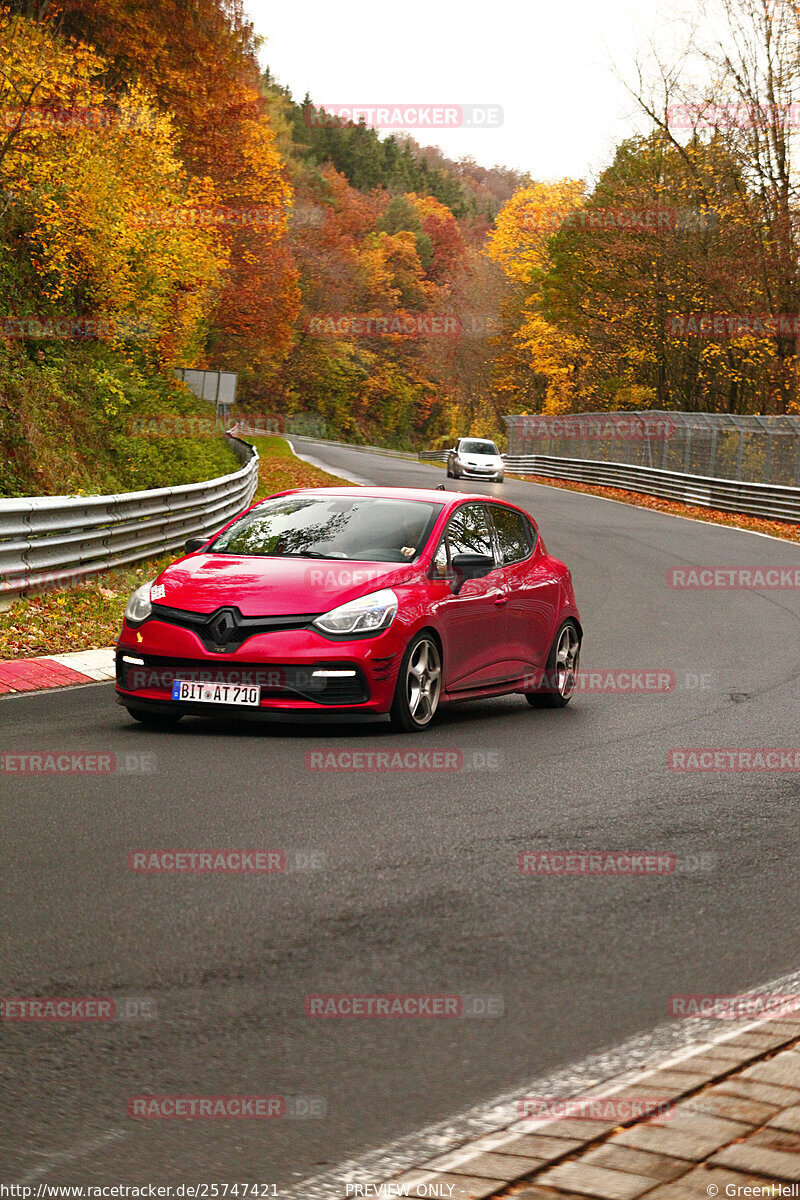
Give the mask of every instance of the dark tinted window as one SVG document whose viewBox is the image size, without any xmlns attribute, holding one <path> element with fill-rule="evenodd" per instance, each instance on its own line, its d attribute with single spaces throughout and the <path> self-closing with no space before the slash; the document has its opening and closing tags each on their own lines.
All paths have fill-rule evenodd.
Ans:
<svg viewBox="0 0 800 1200">
<path fill-rule="evenodd" d="M 456 554 L 468 553 L 488 555 L 493 558 L 493 548 L 490 529 L 485 508 L 483 504 L 469 504 L 461 507 L 453 514 L 447 528 L 447 540 L 451 559 Z"/>
<path fill-rule="evenodd" d="M 210 546 L 211 551 L 245 555 L 327 557 L 367 561 L 407 562 L 416 557 L 423 548 L 441 506 L 422 501 L 327 495 L 294 495 L 265 501 L 220 535 Z"/>
<path fill-rule="evenodd" d="M 499 452 L 496 446 L 493 442 L 473 439 L 462 439 L 459 444 L 459 451 L 463 453 L 468 453 L 498 456 Z"/>
<path fill-rule="evenodd" d="M 501 554 L 501 560 L 505 565 L 522 560 L 529 554 L 532 547 L 531 532 L 528 523 L 522 515 L 512 510 L 496 506 L 491 506 L 492 519 L 496 530 Z"/>
</svg>

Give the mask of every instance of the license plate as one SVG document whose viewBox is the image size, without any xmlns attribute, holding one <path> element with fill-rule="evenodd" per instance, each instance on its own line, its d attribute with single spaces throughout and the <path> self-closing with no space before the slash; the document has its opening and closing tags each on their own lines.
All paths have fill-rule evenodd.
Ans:
<svg viewBox="0 0 800 1200">
<path fill-rule="evenodd" d="M 260 702 L 260 687 L 206 682 L 175 680 L 172 686 L 172 700 L 217 704 L 258 706 Z"/>
</svg>

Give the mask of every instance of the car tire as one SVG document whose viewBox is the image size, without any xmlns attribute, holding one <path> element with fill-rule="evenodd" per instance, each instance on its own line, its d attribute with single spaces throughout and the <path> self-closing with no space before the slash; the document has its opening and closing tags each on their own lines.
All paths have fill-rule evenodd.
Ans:
<svg viewBox="0 0 800 1200">
<path fill-rule="evenodd" d="M 496 481 L 497 483 L 502 484 L 504 481 L 504 475 L 502 472 L 501 474 L 497 476 Z"/>
<path fill-rule="evenodd" d="M 182 718 L 183 714 L 179 713 L 172 714 L 168 713 L 152 712 L 143 709 L 127 708 L 129 715 L 136 721 L 151 729 L 167 731 L 173 729 Z"/>
<path fill-rule="evenodd" d="M 451 465 L 448 461 L 447 465 L 447 469 L 446 473 L 448 478 L 453 478 L 453 474 L 451 466 Z"/>
<path fill-rule="evenodd" d="M 428 728 L 436 713 L 441 695 L 442 677 L 442 667 L 441 652 L 431 631 L 422 631 L 413 638 L 407 647 L 400 665 L 390 715 L 392 727 L 396 732 L 421 732 Z"/>
<path fill-rule="evenodd" d="M 536 708 L 563 708 L 568 704 L 574 693 L 577 682 L 581 644 L 581 634 L 576 622 L 570 618 L 562 623 L 553 641 L 542 681 L 535 692 L 526 693 L 525 697 L 529 705 Z"/>
</svg>

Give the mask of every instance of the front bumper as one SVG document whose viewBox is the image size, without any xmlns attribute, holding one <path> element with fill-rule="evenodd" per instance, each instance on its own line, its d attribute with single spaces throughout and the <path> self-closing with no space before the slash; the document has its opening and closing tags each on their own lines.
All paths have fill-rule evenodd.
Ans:
<svg viewBox="0 0 800 1200">
<path fill-rule="evenodd" d="M 468 467 L 461 464 L 456 464 L 456 469 L 459 475 L 463 478 L 468 478 L 483 479 L 489 481 L 495 481 L 501 479 L 504 473 L 503 469 L 488 469 L 473 467 Z"/>
<path fill-rule="evenodd" d="M 116 649 L 116 698 L 121 705 L 143 710 L 251 719 L 269 715 L 299 720 L 312 715 L 333 720 L 352 714 L 364 719 L 389 713 L 404 646 L 402 632 L 394 625 L 375 638 L 333 642 L 308 629 L 266 633 L 249 638 L 236 652 L 221 654 L 208 651 L 194 632 L 152 618 L 136 629 L 125 625 Z M 258 707 L 171 700 L 172 684 L 177 678 L 260 686 L 261 699 Z"/>
<path fill-rule="evenodd" d="M 369 723 L 386 722 L 388 715 L 363 708 L 347 708 L 300 710 L 288 707 L 280 708 L 263 705 L 257 708 L 234 705 L 214 705 L 203 703 L 191 703 L 163 702 L 127 696 L 118 690 L 115 701 L 130 711 L 146 712 L 167 715 L 198 716 L 207 719 L 222 719 L 300 724 L 310 720 L 316 724 Z"/>
</svg>

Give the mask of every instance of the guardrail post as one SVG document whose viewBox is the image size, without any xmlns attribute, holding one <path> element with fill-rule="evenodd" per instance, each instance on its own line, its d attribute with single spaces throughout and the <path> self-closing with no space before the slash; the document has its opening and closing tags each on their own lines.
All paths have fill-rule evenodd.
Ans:
<svg viewBox="0 0 800 1200">
<path fill-rule="evenodd" d="M 709 457 L 709 475 L 714 476 L 716 466 L 717 444 L 718 435 L 716 429 L 711 431 L 711 443 Z"/>
</svg>

